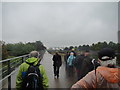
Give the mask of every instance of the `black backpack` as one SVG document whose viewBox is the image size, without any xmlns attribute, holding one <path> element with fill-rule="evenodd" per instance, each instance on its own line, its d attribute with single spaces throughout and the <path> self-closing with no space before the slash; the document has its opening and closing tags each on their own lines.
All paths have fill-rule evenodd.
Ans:
<svg viewBox="0 0 120 90">
<path fill-rule="evenodd" d="M 43 90 L 42 79 L 42 74 L 41 76 L 39 68 L 40 64 L 35 65 L 37 66 L 32 65 L 34 64 L 26 63 L 30 65 L 27 71 L 26 72 L 24 79 L 23 77 L 23 82 L 22 89 L 26 90 L 31 89 L 35 90 L 42 89 Z"/>
</svg>

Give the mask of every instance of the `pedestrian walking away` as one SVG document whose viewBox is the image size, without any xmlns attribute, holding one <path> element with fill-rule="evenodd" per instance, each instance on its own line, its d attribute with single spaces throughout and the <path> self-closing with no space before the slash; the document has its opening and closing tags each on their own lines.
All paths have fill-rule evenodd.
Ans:
<svg viewBox="0 0 120 90">
<path fill-rule="evenodd" d="M 80 72 L 81 72 L 79 76 L 79 79 L 83 78 L 86 74 L 94 69 L 94 66 L 92 62 L 92 58 L 90 58 L 90 54 L 89 50 L 86 50 L 84 53 L 84 60 L 82 60 L 82 63 Z"/>
<path fill-rule="evenodd" d="M 30 54 L 30 58 L 28 58 L 25 62 L 21 64 L 16 78 L 16 89 L 20 90 L 24 89 L 22 90 L 26 90 L 30 88 L 33 90 L 39 89 L 43 89 L 48 88 L 48 78 L 45 71 L 44 67 L 38 62 L 40 62 L 39 57 L 40 53 L 39 55 L 39 52 L 35 51 L 32 51 Z"/>
<path fill-rule="evenodd" d="M 71 52 L 69 57 L 68 58 L 67 62 L 68 68 L 68 74 L 70 77 L 73 73 L 73 63 L 75 59 L 74 53 L 72 52 Z"/>
<path fill-rule="evenodd" d="M 73 63 L 77 73 L 77 79 L 80 80 L 81 76 L 82 71 L 81 73 L 81 71 L 82 63 L 84 59 L 85 58 L 84 53 L 83 54 L 76 56 L 76 57 Z"/>
<path fill-rule="evenodd" d="M 67 62 L 69 55 L 70 57 L 70 53 L 68 51 L 67 53 L 64 57 L 65 65 L 65 69 L 67 72 L 68 68 Z"/>
<path fill-rule="evenodd" d="M 53 54 L 53 60 L 52 58 L 53 62 L 54 72 L 54 77 L 58 76 L 56 77 L 59 78 L 59 70 L 62 64 L 61 56 L 56 52 L 54 56 Z"/>
</svg>

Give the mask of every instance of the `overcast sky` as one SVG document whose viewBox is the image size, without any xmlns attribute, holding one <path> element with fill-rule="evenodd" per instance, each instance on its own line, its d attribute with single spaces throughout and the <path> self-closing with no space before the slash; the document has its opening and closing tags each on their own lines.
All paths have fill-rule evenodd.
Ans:
<svg viewBox="0 0 120 90">
<path fill-rule="evenodd" d="M 2 3 L 0 3 L 0 41 L 2 40 Z M 0 42 L 0 61 L 1 59 L 2 61 L 2 47 Z M 3 78 L 1 77 L 0 77 L 1 80 Z M 2 64 L 3 63 L 0 64 L 1 66 Z M 1 74 L 2 72 L 3 71 L 0 72 Z"/>
<path fill-rule="evenodd" d="M 56 2 L 51 2 L 41 3 L 43 2 L 35 3 L 31 3 L 27 2 L 21 3 L 20 2 L 16 3 L 10 2 L 12 3 L 3 3 L 2 8 L 2 38 L 5 42 L 10 43 L 22 42 L 35 41 L 39 40 L 42 41 L 45 46 L 50 47 L 56 47 L 60 46 L 60 47 L 73 45 L 90 44 L 95 43 L 101 41 L 105 41 L 109 42 L 110 41 L 117 42 L 118 40 L 117 36 L 118 28 L 118 6 L 117 2 L 84 2 L 86 3 L 78 2 L 79 3 L 71 2 L 63 2 L 59 3 L 61 2 L 54 3 Z"/>
</svg>

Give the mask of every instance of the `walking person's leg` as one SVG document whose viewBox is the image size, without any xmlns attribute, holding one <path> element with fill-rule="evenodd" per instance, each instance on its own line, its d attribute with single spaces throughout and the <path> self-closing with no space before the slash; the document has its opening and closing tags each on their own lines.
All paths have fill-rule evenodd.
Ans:
<svg viewBox="0 0 120 90">
<path fill-rule="evenodd" d="M 70 76 L 74 75 L 73 74 L 73 68 L 74 67 L 70 66 Z"/>
<path fill-rule="evenodd" d="M 76 70 L 77 72 L 77 79 L 79 82 L 80 78 L 80 70 Z"/>
<path fill-rule="evenodd" d="M 68 66 L 67 65 L 67 60 L 65 63 L 65 69 L 66 71 Z"/>
<path fill-rule="evenodd" d="M 68 76 L 72 75 L 70 74 L 71 72 L 71 66 L 68 66 Z"/>
<path fill-rule="evenodd" d="M 70 76 L 73 76 L 74 74 L 73 70 L 73 66 L 70 66 L 69 68 L 69 72 Z"/>
<path fill-rule="evenodd" d="M 56 76 L 57 75 L 56 70 L 56 66 L 54 66 L 54 76 Z"/>
<path fill-rule="evenodd" d="M 73 76 L 75 72 L 74 73 L 74 68 L 75 67 L 71 66 L 71 75 Z"/>
<path fill-rule="evenodd" d="M 60 67 L 58 65 L 57 70 L 57 79 L 59 76 L 59 69 Z"/>
</svg>

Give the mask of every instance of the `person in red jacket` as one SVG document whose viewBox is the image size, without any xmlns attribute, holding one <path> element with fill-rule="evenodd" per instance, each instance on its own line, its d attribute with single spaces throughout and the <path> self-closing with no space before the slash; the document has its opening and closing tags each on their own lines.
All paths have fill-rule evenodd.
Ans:
<svg viewBox="0 0 120 90">
<path fill-rule="evenodd" d="M 89 89 L 99 88 L 103 88 L 116 89 L 114 88 L 120 89 L 120 68 L 116 67 L 116 61 L 115 52 L 110 48 L 105 48 L 101 50 L 98 54 L 98 59 L 101 66 L 100 65 L 97 69 L 90 72 L 84 77 L 76 83 L 70 88 L 74 89 L 78 89 L 78 88 L 90 90 Z"/>
</svg>

